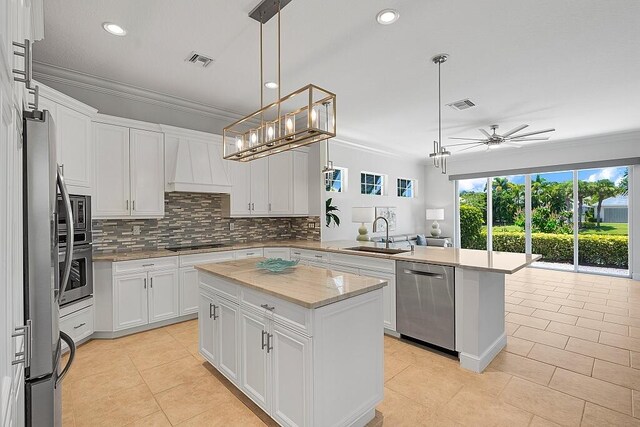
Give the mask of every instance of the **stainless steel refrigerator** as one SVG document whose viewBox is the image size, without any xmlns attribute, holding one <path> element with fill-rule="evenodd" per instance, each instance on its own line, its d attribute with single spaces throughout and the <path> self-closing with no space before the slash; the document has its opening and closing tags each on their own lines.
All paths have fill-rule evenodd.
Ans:
<svg viewBox="0 0 640 427">
<path fill-rule="evenodd" d="M 66 232 L 73 237 L 73 223 L 69 196 L 61 173 L 56 163 L 55 125 L 48 111 L 24 112 L 23 135 L 23 153 L 24 269 L 24 311 L 26 328 L 24 349 L 25 385 L 25 418 L 28 426 L 60 426 L 62 422 L 62 403 L 61 382 L 71 365 L 75 352 L 74 340 L 59 330 L 59 303 L 64 292 L 60 284 L 67 284 L 73 253 L 73 238 L 68 238 L 62 262 L 59 261 L 58 209 L 57 196 L 62 195 L 62 208 L 66 210 Z M 70 353 L 66 366 L 62 367 L 62 339 L 69 345 Z"/>
</svg>

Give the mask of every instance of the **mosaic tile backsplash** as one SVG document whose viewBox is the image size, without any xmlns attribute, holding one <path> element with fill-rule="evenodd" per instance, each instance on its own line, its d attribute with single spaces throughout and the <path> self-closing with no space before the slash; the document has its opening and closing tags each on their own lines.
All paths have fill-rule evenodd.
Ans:
<svg viewBox="0 0 640 427">
<path fill-rule="evenodd" d="M 213 243 L 242 243 L 250 241 L 295 239 L 320 240 L 320 220 L 318 216 L 271 218 L 222 218 L 222 196 L 217 194 L 189 193 L 165 193 L 165 217 L 160 219 L 105 219 L 92 221 L 94 244 L 94 253 L 136 250 L 153 250 L 171 246 Z M 140 234 L 134 235 L 133 230 L 134 226 L 140 226 Z M 230 223 L 234 224 L 234 230 L 230 231 Z"/>
</svg>

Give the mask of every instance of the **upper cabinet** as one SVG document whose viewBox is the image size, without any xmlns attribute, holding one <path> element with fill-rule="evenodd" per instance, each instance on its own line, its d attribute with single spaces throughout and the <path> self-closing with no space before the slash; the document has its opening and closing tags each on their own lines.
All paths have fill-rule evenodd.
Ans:
<svg viewBox="0 0 640 427">
<path fill-rule="evenodd" d="M 91 129 L 92 117 L 96 115 L 96 110 L 71 98 L 45 86 L 41 86 L 41 95 L 38 106 L 42 110 L 48 110 L 54 122 L 56 131 L 57 160 L 70 193 L 92 195 L 93 144 Z"/>
<path fill-rule="evenodd" d="M 218 135 L 209 134 L 201 132 L 188 130 L 162 125 L 161 127 L 165 134 L 165 191 L 182 191 L 206 193 L 231 193 L 231 184 L 228 168 L 222 158 L 222 138 Z"/>
<path fill-rule="evenodd" d="M 267 217 L 276 216 L 308 215 L 308 155 L 306 151 L 292 150 L 248 162 L 228 161 L 229 173 L 232 186 L 230 208 L 231 215 L 236 217 L 257 216 Z"/>
<path fill-rule="evenodd" d="M 94 123 L 95 161 L 95 194 L 93 200 L 93 218 L 155 218 L 164 216 L 164 137 L 162 133 L 105 123 Z"/>
</svg>

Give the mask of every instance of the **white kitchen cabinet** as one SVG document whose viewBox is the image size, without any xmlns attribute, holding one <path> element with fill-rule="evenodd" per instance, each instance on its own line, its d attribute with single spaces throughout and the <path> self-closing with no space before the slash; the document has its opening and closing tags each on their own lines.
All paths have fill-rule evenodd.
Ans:
<svg viewBox="0 0 640 427">
<path fill-rule="evenodd" d="M 156 132 L 134 129 L 129 129 L 130 141 L 131 213 L 131 217 L 141 217 L 146 218 L 164 215 L 164 157 L 163 134 Z"/>
<path fill-rule="evenodd" d="M 125 127 L 99 123 L 94 123 L 95 169 L 95 184 L 93 202 L 93 218 L 127 217 L 130 215 L 130 170 L 129 129 Z"/>
<path fill-rule="evenodd" d="M 93 205 L 93 218 L 155 218 L 164 216 L 164 160 L 163 133 L 134 129 L 123 126 L 105 123 L 94 123 L 95 161 L 95 193 Z"/>
<path fill-rule="evenodd" d="M 147 272 L 119 276 L 114 278 L 114 330 L 120 330 L 134 327 L 144 325 L 148 323 Z"/>
<path fill-rule="evenodd" d="M 213 296 L 203 293 L 201 293 L 199 297 L 199 312 L 198 316 L 199 322 L 199 349 L 204 358 L 208 360 L 214 367 L 217 363 L 216 350 L 215 344 L 217 336 L 217 332 L 215 326 L 215 322 L 213 318 L 213 311 L 215 303 Z"/>
<path fill-rule="evenodd" d="M 296 215 L 309 215 L 309 184 L 308 161 L 308 153 L 294 150 L 292 151 L 293 159 L 293 176 L 292 180 L 293 214 Z"/>
<path fill-rule="evenodd" d="M 170 271 L 148 272 L 148 291 L 149 323 L 155 322 L 178 317 L 179 313 L 179 301 L 178 270 L 168 270 Z"/>
<path fill-rule="evenodd" d="M 240 388 L 244 391 L 247 396 L 266 412 L 269 413 L 268 388 L 269 368 L 268 363 L 269 359 L 267 351 L 268 325 L 267 319 L 248 310 L 241 309 L 240 316 L 241 362 L 240 374 L 241 382 Z"/>
<path fill-rule="evenodd" d="M 60 330 L 68 334 L 76 344 L 90 337 L 94 331 L 94 315 L 93 304 L 79 309 L 75 310 L 65 315 L 61 316 L 59 325 Z M 65 351 L 68 349 L 66 343 L 62 342 L 62 350 Z"/>
<path fill-rule="evenodd" d="M 396 288 L 396 279 L 395 274 L 367 269 L 360 269 L 359 274 L 364 276 L 373 277 L 379 279 L 386 280 L 388 285 L 383 288 L 383 302 L 384 306 L 383 308 L 385 328 L 395 332 L 396 328 L 396 296 L 395 292 Z"/>
<path fill-rule="evenodd" d="M 230 210 L 231 216 L 245 217 L 250 216 L 264 216 L 308 215 L 308 193 L 309 189 L 308 168 L 308 154 L 302 151 L 292 150 L 248 162 L 228 161 L 229 175 L 231 183 L 231 197 Z"/>
<path fill-rule="evenodd" d="M 255 216 L 267 216 L 269 213 L 269 158 L 261 158 L 250 162 L 250 174 L 251 214 Z"/>
<path fill-rule="evenodd" d="M 293 169 L 293 152 L 289 151 L 267 157 L 268 161 L 268 206 L 269 214 L 276 215 L 284 215 L 293 213 L 293 182 L 294 178 Z"/>
<path fill-rule="evenodd" d="M 237 250 L 235 253 L 235 258 L 237 259 L 256 258 L 263 257 L 264 255 L 263 248 L 250 248 L 252 249 Z"/>
<path fill-rule="evenodd" d="M 92 167 L 91 118 L 84 114 L 78 112 L 62 105 L 58 105 L 57 110 L 55 123 L 57 136 L 56 140 L 58 145 L 58 163 L 60 164 L 66 183 L 70 186 L 90 188 L 92 179 L 91 180 Z"/>
<path fill-rule="evenodd" d="M 272 329 L 270 340 L 273 348 L 270 352 L 272 372 L 271 376 L 273 383 L 271 387 L 273 395 L 271 413 L 279 424 L 284 425 L 302 426 L 307 424 L 309 416 L 310 389 L 308 386 L 311 382 L 311 338 L 274 323 Z"/>
<path fill-rule="evenodd" d="M 217 298 L 216 315 L 216 319 L 218 330 L 218 368 L 233 382 L 237 384 L 239 379 L 239 350 L 238 331 L 240 323 L 240 310 L 238 305 L 225 300 L 224 298 Z"/>
<path fill-rule="evenodd" d="M 263 248 L 263 254 L 265 258 L 279 258 L 285 260 L 291 260 L 290 253 L 290 249 L 284 247 L 280 248 L 279 246 L 275 248 Z"/>
<path fill-rule="evenodd" d="M 56 135 L 56 152 L 57 162 L 60 167 L 70 192 L 76 194 L 92 194 L 93 170 L 93 156 L 92 117 L 96 114 L 96 110 L 44 85 L 39 84 L 40 90 L 39 109 L 48 110 L 55 125 Z"/>
<path fill-rule="evenodd" d="M 232 184 L 230 197 L 231 201 L 230 212 L 232 216 L 249 216 L 251 213 L 251 175 L 250 171 L 251 167 L 250 163 L 234 161 L 229 162 L 229 171 L 230 179 Z"/>
</svg>

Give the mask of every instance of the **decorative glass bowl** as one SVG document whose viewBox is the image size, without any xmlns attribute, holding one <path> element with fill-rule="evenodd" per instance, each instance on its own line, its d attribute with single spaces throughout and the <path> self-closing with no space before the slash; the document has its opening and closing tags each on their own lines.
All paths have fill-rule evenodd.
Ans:
<svg viewBox="0 0 640 427">
<path fill-rule="evenodd" d="M 280 258 L 269 258 L 256 264 L 257 268 L 265 270 L 276 273 L 286 271 L 286 270 L 294 267 L 298 264 L 299 260 L 292 261 L 284 260 Z"/>
</svg>

